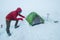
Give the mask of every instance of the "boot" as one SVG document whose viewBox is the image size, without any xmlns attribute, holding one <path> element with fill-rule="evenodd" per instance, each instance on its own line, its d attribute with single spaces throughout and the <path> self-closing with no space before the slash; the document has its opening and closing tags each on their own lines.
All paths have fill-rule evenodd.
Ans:
<svg viewBox="0 0 60 40">
<path fill-rule="evenodd" d="M 15 28 L 18 28 L 20 26 L 15 26 Z"/>
<path fill-rule="evenodd" d="M 9 37 L 10 35 L 11 37 L 11 34 L 9 30 L 6 30 Z"/>
<path fill-rule="evenodd" d="M 8 33 L 8 36 L 11 36 L 11 33 Z"/>
</svg>

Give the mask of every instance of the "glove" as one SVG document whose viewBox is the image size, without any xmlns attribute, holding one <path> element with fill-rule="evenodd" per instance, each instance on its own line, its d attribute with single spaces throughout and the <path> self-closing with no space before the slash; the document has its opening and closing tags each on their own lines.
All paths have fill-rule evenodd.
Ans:
<svg viewBox="0 0 60 40">
<path fill-rule="evenodd" d="M 22 20 L 23 22 L 23 19 L 22 18 L 18 18 L 18 20 Z"/>
</svg>

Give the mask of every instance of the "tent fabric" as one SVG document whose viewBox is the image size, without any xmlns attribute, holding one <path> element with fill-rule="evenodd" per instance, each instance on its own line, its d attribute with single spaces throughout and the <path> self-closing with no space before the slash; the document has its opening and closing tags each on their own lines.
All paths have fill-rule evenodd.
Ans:
<svg viewBox="0 0 60 40">
<path fill-rule="evenodd" d="M 37 16 L 32 23 L 32 26 L 39 24 L 40 24 L 40 17 Z"/>
<path fill-rule="evenodd" d="M 26 19 L 30 25 L 40 24 L 40 23 L 44 23 L 44 20 L 35 12 L 31 12 L 26 18 Z M 41 22 L 41 21 L 42 21 L 43 22 Z"/>
</svg>

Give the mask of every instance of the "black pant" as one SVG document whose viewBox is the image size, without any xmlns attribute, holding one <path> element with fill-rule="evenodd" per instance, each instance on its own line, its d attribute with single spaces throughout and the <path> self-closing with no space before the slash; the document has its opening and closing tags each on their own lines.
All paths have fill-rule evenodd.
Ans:
<svg viewBox="0 0 60 40">
<path fill-rule="evenodd" d="M 10 31 L 10 24 L 12 20 L 8 21 L 7 19 L 6 22 L 6 31 L 8 35 L 11 34 Z M 18 20 L 16 20 L 15 26 L 17 26 L 18 22 Z"/>
</svg>

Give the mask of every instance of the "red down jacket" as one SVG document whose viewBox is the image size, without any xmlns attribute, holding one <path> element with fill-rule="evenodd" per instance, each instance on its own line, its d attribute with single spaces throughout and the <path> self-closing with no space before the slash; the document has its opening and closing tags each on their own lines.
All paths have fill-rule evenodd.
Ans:
<svg viewBox="0 0 60 40">
<path fill-rule="evenodd" d="M 18 15 L 24 18 L 26 18 L 20 14 L 18 14 L 22 12 L 21 8 L 17 8 L 17 10 L 11 12 L 6 16 L 6 20 L 24 20 L 21 18 L 17 18 Z"/>
</svg>

